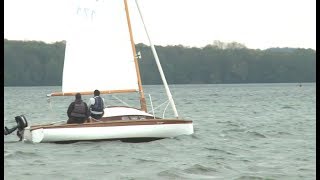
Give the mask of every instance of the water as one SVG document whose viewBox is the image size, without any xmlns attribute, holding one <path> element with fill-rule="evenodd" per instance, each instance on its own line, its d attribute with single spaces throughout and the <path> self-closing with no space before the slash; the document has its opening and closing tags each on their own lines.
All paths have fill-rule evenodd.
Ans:
<svg viewBox="0 0 320 180">
<path fill-rule="evenodd" d="M 236 180 L 249 179 L 316 179 L 316 88 L 315 83 L 305 83 L 300 87 L 295 84 L 272 84 L 194 85 L 174 85 L 170 87 L 180 116 L 184 118 L 193 120 L 195 133 L 190 136 L 184 136 L 145 143 L 125 143 L 117 141 L 106 142 L 81 142 L 70 144 L 31 144 L 19 142 L 14 133 L 4 137 L 4 179 L 8 180 L 15 179 L 47 179 L 182 179 L 232 179 Z M 15 124 L 14 119 L 16 115 L 24 114 L 31 124 L 52 122 L 66 119 L 66 111 L 69 104 L 75 97 L 52 97 L 50 103 L 44 95 L 55 91 L 59 91 L 61 87 L 4 87 L 4 124 L 10 127 Z M 150 93 L 155 107 L 163 103 L 166 97 L 164 88 L 160 86 L 145 86 L 146 96 Z M 103 95 L 109 105 L 118 102 L 109 95 Z M 137 104 L 135 97 L 125 96 L 125 100 L 133 105 Z M 157 109 L 161 117 L 166 104 Z M 164 116 L 169 116 L 173 113 L 169 106 Z M 90 96 L 83 96 L 84 101 L 88 101 Z"/>
</svg>

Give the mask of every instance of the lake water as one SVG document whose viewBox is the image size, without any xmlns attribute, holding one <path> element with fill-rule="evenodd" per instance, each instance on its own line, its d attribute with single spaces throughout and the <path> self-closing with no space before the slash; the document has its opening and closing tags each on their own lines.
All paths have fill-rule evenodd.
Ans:
<svg viewBox="0 0 320 180">
<path fill-rule="evenodd" d="M 4 179 L 8 180 L 15 179 L 33 180 L 66 179 L 151 179 L 224 179 L 228 180 L 257 179 L 316 179 L 316 83 L 304 83 L 301 88 L 295 84 L 260 84 L 196 85 L 174 85 L 170 86 L 179 114 L 183 118 L 193 120 L 195 133 L 189 136 L 184 136 L 145 143 L 125 143 L 117 141 L 91 142 L 81 142 L 69 144 L 55 144 L 51 143 L 35 144 L 19 142 L 14 133 L 4 137 Z M 4 126 L 12 127 L 15 123 L 14 116 L 24 114 L 30 124 L 47 123 L 54 121 L 66 120 L 66 111 L 69 104 L 75 97 L 51 97 L 50 101 L 46 98 L 46 94 L 61 90 L 61 87 L 4 87 Z M 163 86 L 145 86 L 146 98 L 150 93 L 155 108 L 165 102 L 166 96 Z M 103 95 L 108 105 L 118 104 L 116 97 L 126 101 L 131 105 L 137 105 L 136 95 L 119 96 Z M 161 116 L 166 104 L 157 109 L 157 115 Z M 173 115 L 169 105 L 165 117 Z M 87 103 L 90 96 L 84 96 L 83 98 Z"/>
</svg>

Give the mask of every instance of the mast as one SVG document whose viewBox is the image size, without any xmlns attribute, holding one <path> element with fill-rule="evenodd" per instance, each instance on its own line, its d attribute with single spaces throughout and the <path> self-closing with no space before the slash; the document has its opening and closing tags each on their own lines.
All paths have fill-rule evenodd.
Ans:
<svg viewBox="0 0 320 180">
<path fill-rule="evenodd" d="M 164 74 L 158 57 L 156 50 L 150 38 L 145 24 L 143 19 L 142 12 L 141 12 L 139 7 L 138 2 L 139 1 L 135 0 L 136 4 L 138 8 L 141 19 L 149 41 L 151 48 L 157 64 L 157 66 L 159 70 L 162 80 L 164 84 L 167 95 L 172 108 L 174 112 L 175 117 L 178 118 L 179 118 L 177 110 L 173 99 L 170 91 Z"/>
<path fill-rule="evenodd" d="M 127 2 L 127 0 L 124 0 L 126 14 L 128 27 L 129 31 L 131 44 L 133 53 L 134 59 L 136 70 L 138 82 L 140 98 L 141 111 L 142 110 L 146 112 L 147 112 L 147 110 L 145 98 L 142 86 L 141 80 L 139 67 L 137 58 L 135 46 L 133 38 L 132 30 L 131 25 L 129 14 Z"/>
</svg>

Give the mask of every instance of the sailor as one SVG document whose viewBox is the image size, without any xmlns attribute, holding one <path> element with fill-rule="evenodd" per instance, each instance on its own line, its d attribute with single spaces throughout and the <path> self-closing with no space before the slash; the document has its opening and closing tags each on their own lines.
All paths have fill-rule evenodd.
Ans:
<svg viewBox="0 0 320 180">
<path fill-rule="evenodd" d="M 88 107 L 86 103 L 82 101 L 80 92 L 75 95 L 75 101 L 70 104 L 67 113 L 69 118 L 67 122 L 67 124 L 78 123 L 83 123 L 87 120 L 90 115 L 90 113 L 88 109 Z"/>
<path fill-rule="evenodd" d="M 89 104 L 90 112 L 90 116 L 95 119 L 101 119 L 101 118 L 104 114 L 104 107 L 105 107 L 104 103 L 104 99 L 101 97 L 100 96 L 100 92 L 99 90 L 95 90 L 94 93 L 94 97 L 90 98 Z"/>
</svg>

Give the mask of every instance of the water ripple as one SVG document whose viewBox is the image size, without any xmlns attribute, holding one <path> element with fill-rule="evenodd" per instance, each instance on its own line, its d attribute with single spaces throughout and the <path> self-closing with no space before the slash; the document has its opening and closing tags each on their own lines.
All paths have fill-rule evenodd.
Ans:
<svg viewBox="0 0 320 180">
<path fill-rule="evenodd" d="M 266 138 L 266 136 L 260 133 L 253 131 L 247 131 L 246 133 L 250 135 L 251 136 L 262 138 Z"/>
<path fill-rule="evenodd" d="M 264 178 L 260 176 L 246 175 L 241 176 L 240 177 L 233 179 L 236 180 L 264 180 L 267 178 Z M 270 178 L 269 178 L 266 179 L 270 180 L 274 180 Z"/>
<path fill-rule="evenodd" d="M 209 171 L 210 172 L 212 172 L 212 175 L 208 174 L 207 175 L 208 171 L 207 172 L 208 168 L 204 167 L 204 168 L 202 166 L 198 168 L 196 164 L 195 166 L 184 170 L 174 169 L 162 171 L 156 174 L 159 175 L 157 176 L 163 177 L 166 179 L 192 179 L 196 180 L 207 179 L 220 179 L 223 177 L 214 175 L 214 172 L 216 171 Z M 203 173 L 203 169 L 206 169 L 205 171 L 206 173 Z M 201 173 L 201 170 L 203 174 L 199 173 L 199 168 Z"/>
<path fill-rule="evenodd" d="M 22 151 L 16 150 L 18 151 L 10 152 L 7 153 L 3 156 L 6 158 L 21 158 L 36 157 L 41 157 L 41 156 L 34 152 L 28 152 Z"/>
<path fill-rule="evenodd" d="M 292 106 L 288 105 L 284 105 L 283 107 L 282 105 L 282 109 L 296 109 Z"/>
<path fill-rule="evenodd" d="M 230 155 L 236 155 L 233 153 L 231 153 L 227 151 L 219 149 L 213 148 L 209 148 L 205 147 L 204 149 L 206 149 L 210 151 L 222 153 Z"/>
<path fill-rule="evenodd" d="M 31 179 L 35 180 L 48 179 L 121 179 L 162 180 L 173 179 L 182 180 L 186 179 L 199 180 L 222 179 L 220 180 L 269 179 L 316 179 L 316 87 L 314 82 L 303 86 L 305 88 L 292 88 L 292 84 L 267 84 L 197 85 L 175 85 L 177 91 L 173 92 L 179 113 L 183 117 L 194 121 L 194 135 L 164 139 L 148 143 L 123 143 L 119 141 L 95 142 L 82 142 L 64 145 L 58 144 L 31 144 L 18 142 L 15 135 L 4 137 L 4 179 Z M 7 126 L 16 125 L 13 114 L 25 114 L 30 123 L 46 123 L 54 119 L 61 119 L 66 118 L 66 110 L 74 97 L 60 97 L 52 98 L 52 111 L 48 114 L 48 105 L 44 94 L 61 90 L 60 86 L 48 87 L 4 87 L 4 122 Z M 165 89 L 160 86 L 146 86 L 145 93 L 152 92 L 154 104 L 161 104 L 166 97 Z M 136 97 L 125 96 L 124 101 L 128 98 L 131 104 L 135 104 Z M 165 115 L 169 117 L 172 108 L 168 108 Z M 102 95 L 112 104 L 111 98 L 106 95 Z M 85 102 L 89 101 L 89 96 L 83 96 Z"/>
</svg>

